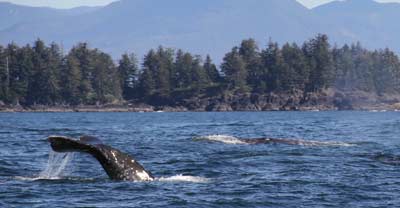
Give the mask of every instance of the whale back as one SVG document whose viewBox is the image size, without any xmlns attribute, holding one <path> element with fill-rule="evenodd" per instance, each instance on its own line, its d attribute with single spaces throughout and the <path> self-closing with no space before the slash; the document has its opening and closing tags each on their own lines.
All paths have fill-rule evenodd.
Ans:
<svg viewBox="0 0 400 208">
<path fill-rule="evenodd" d="M 57 136 L 53 136 L 48 138 L 48 140 L 53 150 L 57 152 L 80 152 L 87 153 L 91 155 L 97 159 L 110 178 L 115 180 L 138 181 L 152 181 L 154 178 L 151 173 L 145 170 L 142 165 L 129 155 L 119 150 L 107 145 L 105 145 L 98 139 L 94 137 L 86 136 L 81 137 L 80 140 L 75 140 L 70 138 Z"/>
</svg>

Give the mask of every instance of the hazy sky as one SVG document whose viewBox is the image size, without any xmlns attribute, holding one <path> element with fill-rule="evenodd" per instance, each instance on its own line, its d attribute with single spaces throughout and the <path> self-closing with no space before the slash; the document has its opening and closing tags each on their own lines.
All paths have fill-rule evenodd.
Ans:
<svg viewBox="0 0 400 208">
<path fill-rule="evenodd" d="M 297 1 L 302 3 L 304 5 L 308 7 L 313 7 L 326 3 L 333 1 L 334 0 L 297 0 Z M 396 2 L 400 3 L 400 0 L 376 0 L 374 1 L 381 2 Z"/>
<path fill-rule="evenodd" d="M 58 8 L 68 8 L 80 6 L 97 6 L 104 5 L 117 0 L 0 0 L 2 2 L 10 2 L 18 4 L 34 6 L 46 6 Z M 325 3 L 332 1 L 333 0 L 296 0 L 304 4 L 305 6 L 310 7 L 314 7 L 319 5 Z M 399 2 L 400 4 L 400 0 L 378 0 L 376 1 L 383 2 Z"/>
</svg>

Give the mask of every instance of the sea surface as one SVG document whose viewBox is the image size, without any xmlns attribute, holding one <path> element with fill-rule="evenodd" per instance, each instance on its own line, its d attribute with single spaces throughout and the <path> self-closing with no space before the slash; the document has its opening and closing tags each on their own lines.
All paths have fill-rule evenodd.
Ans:
<svg viewBox="0 0 400 208">
<path fill-rule="evenodd" d="M 290 112 L 186 113 L 0 113 L 0 207 L 188 207 L 353 207 L 400 207 L 400 112 Z M 110 180 L 98 162 L 89 155 L 78 153 L 61 154 L 52 152 L 46 138 L 51 135 L 62 135 L 77 138 L 82 135 L 97 136 L 105 143 L 130 154 L 157 178 L 154 182 L 127 182 Z M 320 142 L 321 145 L 245 144 L 238 138 L 257 138 L 262 137 L 287 138 Z"/>
</svg>

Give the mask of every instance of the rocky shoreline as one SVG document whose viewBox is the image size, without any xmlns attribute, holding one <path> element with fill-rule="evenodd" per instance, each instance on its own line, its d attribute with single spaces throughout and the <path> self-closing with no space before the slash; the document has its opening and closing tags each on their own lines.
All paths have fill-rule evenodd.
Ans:
<svg viewBox="0 0 400 208">
<path fill-rule="evenodd" d="M 359 108 L 355 108 L 346 110 L 340 110 L 337 108 L 329 106 L 320 106 L 306 107 L 302 106 L 293 108 L 293 109 L 280 108 L 262 109 L 264 110 L 252 109 L 253 110 L 242 109 L 236 110 L 229 106 L 220 106 L 220 109 L 216 110 L 207 110 L 201 109 L 191 110 L 185 107 L 173 107 L 169 106 L 157 107 L 151 106 L 144 108 L 130 107 L 126 106 L 104 107 L 95 106 L 73 107 L 41 106 L 43 107 L 10 107 L 0 108 L 0 113 L 4 113 L 11 112 L 9 113 L 40 112 L 54 113 L 71 112 L 138 112 L 142 113 L 159 112 L 257 112 L 280 111 L 370 111 L 377 112 L 396 111 L 400 112 L 400 108 L 392 105 L 376 105 L 372 106 L 364 106 Z"/>
<path fill-rule="evenodd" d="M 226 110 L 212 111 L 200 110 L 192 111 L 182 107 L 176 108 L 168 106 L 159 108 L 160 107 L 153 107 L 141 109 L 126 107 L 116 107 L 108 108 L 110 107 L 101 108 L 94 106 L 89 106 L 82 108 L 63 108 L 57 107 L 35 108 L 1 108 L 0 113 L 53 113 L 92 112 L 134 112 L 141 113 L 164 112 L 257 112 L 280 111 L 311 111 L 315 112 L 322 111 L 343 111 L 333 108 L 326 108 L 328 107 L 320 108 L 315 107 L 305 108 L 307 107 L 298 108 L 295 110 L 284 110 L 280 109 L 264 110 Z M 376 106 L 369 106 L 358 109 L 353 109 L 348 111 L 360 111 L 381 112 L 385 112 L 389 111 L 400 112 L 399 108 L 388 107 Z"/>
<path fill-rule="evenodd" d="M 222 112 L 245 111 L 249 112 L 272 111 L 327 111 L 348 110 L 371 111 L 400 111 L 400 96 L 392 95 L 379 96 L 361 92 L 344 93 L 340 92 L 327 91 L 323 92 L 304 94 L 300 93 L 282 94 L 251 94 L 249 93 L 245 94 L 225 95 L 213 97 L 200 97 L 180 100 L 179 102 L 164 106 L 159 106 L 137 102 L 116 104 L 100 105 L 72 106 L 28 106 L 30 107 L 0 105 L 0 112 Z"/>
</svg>

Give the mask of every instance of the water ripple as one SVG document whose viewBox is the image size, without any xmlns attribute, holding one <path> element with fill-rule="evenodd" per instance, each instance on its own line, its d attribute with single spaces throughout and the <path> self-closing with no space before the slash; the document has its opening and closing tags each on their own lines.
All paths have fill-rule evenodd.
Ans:
<svg viewBox="0 0 400 208">
<path fill-rule="evenodd" d="M 397 112 L 265 112 L 253 113 L 242 112 L 238 113 L 157 113 L 152 114 L 132 113 L 47 113 L 3 114 L 0 120 L 0 207 L 208 207 L 396 207 L 400 202 L 400 139 L 400 118 Z M 103 141 L 132 155 L 156 176 L 157 180 L 150 182 L 121 182 L 110 180 L 96 160 L 87 155 L 78 153 L 73 157 L 52 155 L 45 138 L 53 134 L 76 137 L 85 134 L 99 136 Z M 241 138 L 299 138 L 296 145 L 246 144 Z M 307 146 L 309 141 L 319 145 Z"/>
</svg>

